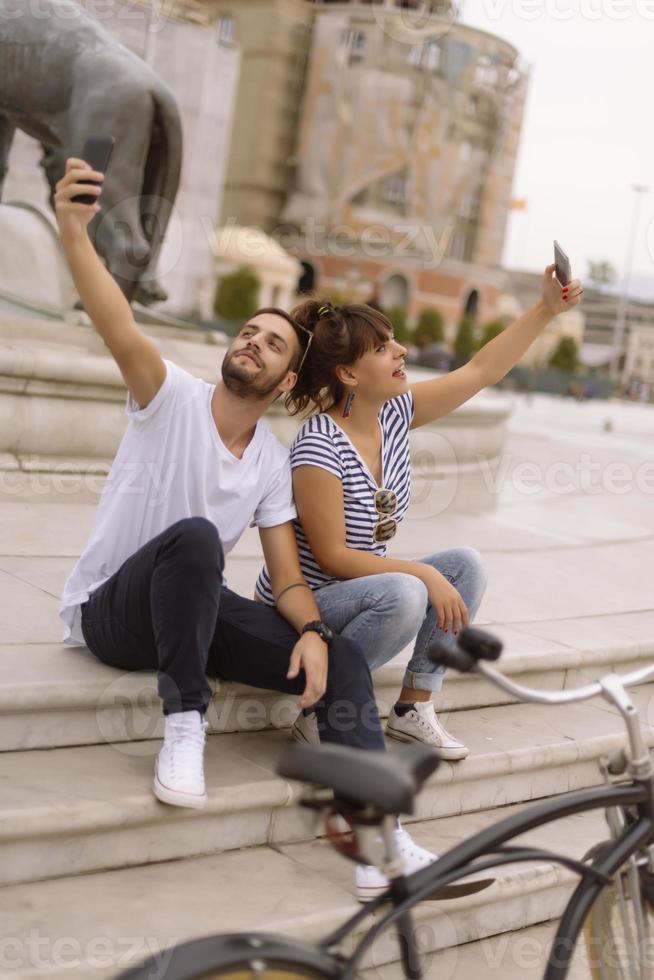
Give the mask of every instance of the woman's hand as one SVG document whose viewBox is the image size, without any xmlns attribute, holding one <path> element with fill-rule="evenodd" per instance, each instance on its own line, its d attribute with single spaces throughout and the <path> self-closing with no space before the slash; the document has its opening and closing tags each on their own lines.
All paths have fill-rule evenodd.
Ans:
<svg viewBox="0 0 654 980">
<path fill-rule="evenodd" d="M 579 279 L 572 279 L 567 287 L 562 287 L 554 275 L 555 263 L 546 267 L 542 283 L 542 299 L 549 312 L 554 316 L 573 308 L 579 304 L 583 290 Z"/>
<path fill-rule="evenodd" d="M 100 210 L 100 205 L 96 203 L 88 205 L 71 201 L 72 197 L 83 194 L 99 197 L 102 187 L 92 184 L 79 183 L 80 180 L 89 179 L 100 182 L 105 178 L 101 172 L 93 171 L 90 165 L 79 159 L 69 158 L 66 163 L 66 174 L 57 182 L 54 198 L 55 212 L 61 239 L 76 242 L 84 237 L 88 224 Z"/>
<path fill-rule="evenodd" d="M 421 579 L 427 587 L 429 602 L 435 612 L 439 628 L 446 632 L 451 628 L 455 634 L 462 628 L 468 626 L 468 613 L 467 608 L 459 592 L 438 570 L 428 565 L 424 565 L 425 572 Z"/>
</svg>

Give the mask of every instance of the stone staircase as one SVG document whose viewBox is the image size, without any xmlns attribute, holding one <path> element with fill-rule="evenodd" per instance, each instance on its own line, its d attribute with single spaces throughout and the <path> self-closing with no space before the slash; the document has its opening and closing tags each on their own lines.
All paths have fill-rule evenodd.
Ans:
<svg viewBox="0 0 654 980">
<path fill-rule="evenodd" d="M 209 804 L 203 812 L 161 805 L 150 792 L 153 768 L 163 726 L 153 673 L 122 674 L 97 662 L 85 651 L 47 643 L 3 649 L 0 685 L 0 932 L 12 953 L 0 961 L 0 977 L 113 977 L 122 966 L 150 952 L 164 952 L 171 944 L 214 932 L 250 928 L 278 931 L 307 940 L 317 939 L 354 911 L 352 867 L 321 841 L 313 816 L 297 806 L 300 788 L 275 775 L 275 764 L 295 712 L 292 699 L 231 684 L 217 688 L 208 715 L 211 725 L 206 761 Z M 531 801 L 598 783 L 597 758 L 621 744 L 624 737 L 621 719 L 601 700 L 565 708 L 518 705 L 479 678 L 450 674 L 439 702 L 448 726 L 471 746 L 471 756 L 462 763 L 443 764 L 421 794 L 414 814 L 405 820 L 419 843 L 439 852 Z M 420 943 L 426 957 L 427 977 L 471 977 L 479 968 L 469 965 L 498 957 L 497 948 L 479 942 L 557 918 L 573 886 L 574 876 L 557 865 L 518 865 L 499 869 L 496 884 L 482 893 L 450 903 L 426 903 L 415 913 Z M 529 653 L 509 649 L 501 666 L 522 683 L 553 689 L 572 687 L 614 669 L 622 672 L 651 661 L 654 645 L 633 644 Z M 569 818 L 527 838 L 578 857 L 606 833 L 601 813 Z M 392 933 L 374 946 L 366 970 L 398 975 L 398 946 Z M 375 674 L 381 713 L 386 713 L 402 679 L 402 657 Z M 636 692 L 645 722 L 651 720 L 654 686 Z"/>
<path fill-rule="evenodd" d="M 87 537 L 101 488 L 64 467 L 47 429 L 60 399 L 79 398 L 75 438 L 110 436 L 122 394 L 100 371 L 81 380 L 102 387 L 85 401 L 86 388 L 58 386 L 30 366 L 31 347 L 50 344 L 45 325 L 23 334 L 17 327 L 5 344 L 6 438 L 0 449 L 0 819 L 0 980 L 114 978 L 120 969 L 150 953 L 160 954 L 164 978 L 167 948 L 176 943 L 220 931 L 255 929 L 277 931 L 309 941 L 324 935 L 354 912 L 353 867 L 326 845 L 308 813 L 297 806 L 299 788 L 276 776 L 275 762 L 295 712 L 292 699 L 229 684 L 217 689 L 208 714 L 212 728 L 207 751 L 208 807 L 200 812 L 167 807 L 153 798 L 150 782 L 163 728 L 154 674 L 111 671 L 82 650 L 62 647 L 57 609 L 63 582 Z M 508 480 L 488 514 L 415 501 L 396 556 L 410 557 L 461 544 L 474 545 L 490 560 L 489 588 L 477 621 L 505 640 L 502 669 L 527 684 L 554 689 L 574 687 L 613 669 L 623 672 L 654 656 L 651 563 L 654 530 L 650 493 L 557 495 L 547 489 L 527 498 Z M 600 699 L 564 709 L 518 705 L 480 679 L 450 674 L 438 702 L 445 724 L 469 743 L 472 755 L 461 764 L 443 764 L 426 787 L 406 822 L 418 843 L 439 852 L 534 800 L 600 782 L 596 760 L 624 739 L 620 718 Z M 456 902 L 425 903 L 415 912 L 427 980 L 540 977 L 553 925 L 574 885 L 573 875 L 558 865 L 503 866 L 492 888 Z M 578 446 L 590 446 L 604 466 L 627 460 L 634 473 L 651 455 L 651 417 L 623 408 L 535 400 L 523 406 L 507 445 L 508 458 L 538 460 L 543 467 L 577 459 Z M 602 813 L 569 818 L 527 837 L 531 842 L 579 857 L 607 834 Z M 262 560 L 255 530 L 248 530 L 229 560 L 229 587 L 250 596 Z M 392 933 L 375 945 L 364 966 L 365 980 L 395 980 L 399 973 L 397 941 Z M 402 656 L 374 675 L 383 714 L 398 692 L 404 668 Z M 71 355 L 77 344 L 95 358 L 95 337 L 71 325 Z M 654 721 L 654 686 L 637 693 L 645 725 Z M 21 401 L 21 414 L 11 415 L 15 392 L 34 390 L 41 408 Z M 473 456 L 478 445 L 461 424 L 457 431 Z M 569 980 L 589 980 L 583 957 Z M 87 406 L 106 402 L 107 416 L 90 416 Z M 602 420 L 616 412 L 614 434 L 604 432 Z"/>
</svg>

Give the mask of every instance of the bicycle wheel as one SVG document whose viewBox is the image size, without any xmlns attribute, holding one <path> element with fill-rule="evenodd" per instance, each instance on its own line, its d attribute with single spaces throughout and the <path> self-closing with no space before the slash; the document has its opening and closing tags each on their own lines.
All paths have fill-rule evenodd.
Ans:
<svg viewBox="0 0 654 980">
<path fill-rule="evenodd" d="M 648 895 L 648 883 L 636 869 L 631 870 L 626 866 L 616 876 L 612 885 L 603 888 L 587 917 L 583 930 L 586 957 L 592 980 L 654 980 L 654 913 Z"/>
<path fill-rule="evenodd" d="M 342 961 L 319 949 L 287 938 L 257 933 L 236 933 L 210 936 L 191 941 L 166 950 L 119 975 L 115 980 L 212 980 L 216 978 L 223 980 L 337 980 L 342 970 Z"/>
</svg>

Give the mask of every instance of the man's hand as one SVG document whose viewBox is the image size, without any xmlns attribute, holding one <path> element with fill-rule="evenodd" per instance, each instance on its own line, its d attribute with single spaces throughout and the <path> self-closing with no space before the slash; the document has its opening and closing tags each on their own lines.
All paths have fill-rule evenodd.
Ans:
<svg viewBox="0 0 654 980">
<path fill-rule="evenodd" d="M 91 204 L 73 203 L 72 198 L 80 194 L 100 195 L 102 187 L 78 182 L 87 179 L 102 182 L 105 174 L 92 170 L 91 166 L 78 158 L 69 158 L 66 163 L 66 171 L 64 177 L 55 185 L 56 191 L 54 198 L 55 212 L 61 238 L 71 241 L 79 241 L 84 237 L 88 224 L 101 209 L 98 203 Z"/>
<path fill-rule="evenodd" d="M 317 633 L 310 631 L 300 636 L 292 651 L 287 676 L 290 680 L 297 677 L 301 668 L 305 670 L 306 684 L 305 689 L 296 705 L 302 709 L 310 707 L 322 698 L 326 690 L 328 669 L 328 646 Z"/>
</svg>

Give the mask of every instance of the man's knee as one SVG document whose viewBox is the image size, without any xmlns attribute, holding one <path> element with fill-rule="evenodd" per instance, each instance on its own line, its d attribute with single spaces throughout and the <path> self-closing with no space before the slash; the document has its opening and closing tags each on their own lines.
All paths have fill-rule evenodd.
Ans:
<svg viewBox="0 0 654 980">
<path fill-rule="evenodd" d="M 168 530 L 168 542 L 173 544 L 179 552 L 180 558 L 187 558 L 195 562 L 204 560 L 211 565 L 218 565 L 222 572 L 224 565 L 224 553 L 218 530 L 212 522 L 203 517 L 195 516 L 182 519 L 171 526 Z"/>
<path fill-rule="evenodd" d="M 358 644 L 344 637 L 335 635 L 330 647 L 329 656 L 329 675 L 340 689 L 354 685 L 372 685 L 370 670 L 362 649 Z"/>
</svg>

